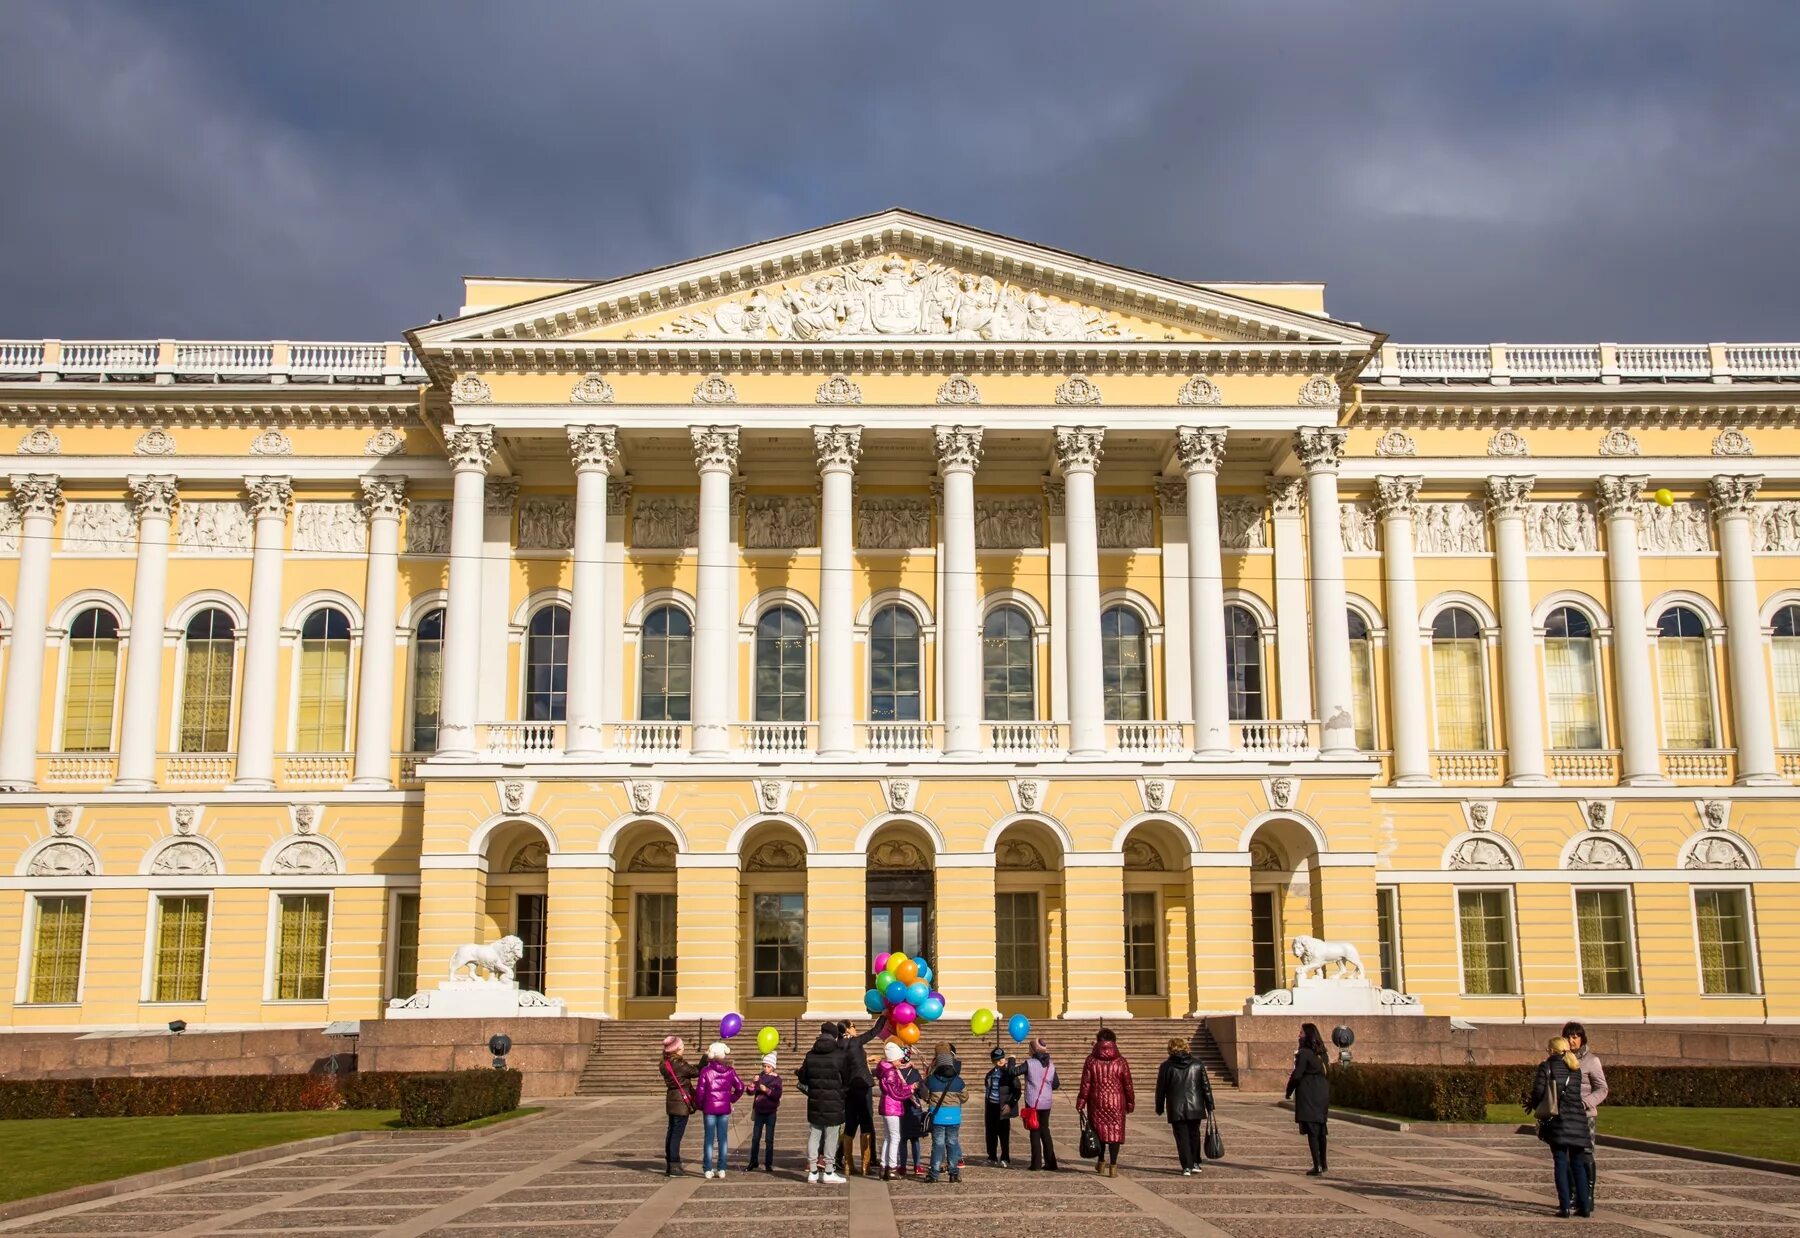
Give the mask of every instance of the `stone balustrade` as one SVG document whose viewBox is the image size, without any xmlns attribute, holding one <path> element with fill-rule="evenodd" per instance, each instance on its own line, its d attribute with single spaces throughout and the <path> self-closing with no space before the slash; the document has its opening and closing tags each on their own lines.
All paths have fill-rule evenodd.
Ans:
<svg viewBox="0 0 1800 1238">
<path fill-rule="evenodd" d="M 1601 383 L 1691 381 L 1721 383 L 1800 378 L 1800 343 L 1625 344 L 1612 343 L 1531 345 L 1496 343 L 1441 345 L 1389 344 L 1363 368 L 1361 379 L 1393 386 L 1417 381 L 1446 382 L 1468 381 L 1504 385 L 1514 382 L 1597 382 Z"/>
<path fill-rule="evenodd" d="M 0 340 L 0 380 L 22 378 L 33 381 L 152 382 L 156 384 L 205 383 L 371 382 L 392 385 L 423 382 L 426 374 L 408 344 L 396 342 L 335 342 L 124 340 L 73 341 L 49 340 Z"/>
</svg>

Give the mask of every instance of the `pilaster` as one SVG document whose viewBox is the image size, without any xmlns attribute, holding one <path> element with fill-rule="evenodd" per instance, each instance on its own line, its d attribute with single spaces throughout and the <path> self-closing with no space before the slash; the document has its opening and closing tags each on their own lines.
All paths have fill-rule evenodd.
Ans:
<svg viewBox="0 0 1800 1238">
<path fill-rule="evenodd" d="M 933 966 L 937 984 L 949 1002 L 944 1019 L 965 1023 L 977 1008 L 998 1009 L 995 948 L 996 926 L 995 871 L 992 855 L 941 855 L 935 874 L 936 921 Z M 858 929 L 859 939 L 868 933 L 865 925 Z"/>
<path fill-rule="evenodd" d="M 1065 857 L 1064 897 L 1067 1006 L 1061 1018 L 1130 1019 L 1124 983 L 1124 881 L 1123 856 L 1110 853 L 1091 853 Z"/>
<path fill-rule="evenodd" d="M 732 858 L 710 854 L 683 853 L 677 857 L 677 907 L 678 911 L 676 1009 L 671 1019 L 714 1019 L 738 1009 L 740 944 L 739 873 L 735 863 L 717 863 Z"/>
<path fill-rule="evenodd" d="M 1242 1014 L 1246 1000 L 1254 994 L 1250 860 L 1248 853 L 1208 854 L 1202 858 L 1233 861 L 1228 865 L 1196 864 L 1189 870 L 1194 975 L 1193 1014 Z"/>
<path fill-rule="evenodd" d="M 559 861 L 588 860 L 589 856 L 557 854 L 550 857 L 547 876 L 548 916 L 546 948 L 546 971 L 552 996 L 563 998 L 568 1014 L 609 1018 L 607 961 L 615 957 L 618 930 L 612 912 L 614 873 L 610 867 L 565 864 Z"/>
<path fill-rule="evenodd" d="M 869 945 L 866 912 L 867 869 L 865 856 L 831 856 L 832 865 L 809 865 L 806 871 L 807 944 L 806 957 L 806 1012 L 801 1018 L 816 1019 L 867 1016 L 863 1003 L 872 961 L 864 957 Z M 839 866 L 838 859 L 854 859 L 859 863 Z"/>
</svg>

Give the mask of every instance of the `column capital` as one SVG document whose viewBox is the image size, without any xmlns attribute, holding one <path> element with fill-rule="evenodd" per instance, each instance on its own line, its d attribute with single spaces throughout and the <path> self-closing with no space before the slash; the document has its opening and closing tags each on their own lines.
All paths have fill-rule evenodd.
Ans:
<svg viewBox="0 0 1800 1238">
<path fill-rule="evenodd" d="M 1764 479 L 1761 475 L 1717 475 L 1712 478 L 1710 484 L 1710 505 L 1715 519 L 1722 519 L 1729 516 L 1753 514 L 1755 498 Z"/>
<path fill-rule="evenodd" d="M 253 516 L 257 518 L 270 517 L 285 517 L 293 497 L 291 479 L 284 476 L 256 476 L 245 478 L 245 488 L 249 496 Z"/>
<path fill-rule="evenodd" d="M 12 501 L 17 515 L 22 518 L 30 516 L 53 516 L 63 502 L 59 476 L 44 474 L 14 474 L 9 477 Z"/>
<path fill-rule="evenodd" d="M 485 472 L 491 460 L 494 448 L 494 430 L 492 426 L 478 425 L 459 425 L 445 428 L 445 447 L 454 471 L 474 470 Z"/>
<path fill-rule="evenodd" d="M 1647 475 L 1604 475 L 1596 478 L 1596 492 L 1597 502 L 1602 519 L 1629 518 L 1635 523 L 1638 517 L 1640 496 L 1648 479 Z"/>
<path fill-rule="evenodd" d="M 862 426 L 834 425 L 812 427 L 818 468 L 822 472 L 855 469 L 860 460 Z"/>
<path fill-rule="evenodd" d="M 1176 453 L 1185 473 L 1192 473 L 1197 471 L 1216 472 L 1223 462 L 1227 433 L 1226 429 L 1207 427 L 1177 427 Z"/>
<path fill-rule="evenodd" d="M 177 479 L 174 475 L 161 474 L 128 477 L 127 484 L 133 498 L 134 516 L 140 523 L 146 518 L 170 518 L 177 500 Z"/>
<path fill-rule="evenodd" d="M 406 477 L 398 475 L 374 475 L 361 478 L 362 504 L 366 518 L 372 522 L 379 519 L 399 520 L 406 506 Z"/>
<path fill-rule="evenodd" d="M 1528 475 L 1491 475 L 1487 482 L 1488 499 L 1487 504 L 1490 513 L 1495 519 L 1524 516 L 1527 503 L 1535 483 L 1535 477 Z"/>
<path fill-rule="evenodd" d="M 1095 473 L 1103 453 L 1104 428 L 1096 426 L 1060 426 L 1055 428 L 1055 447 L 1058 465 L 1065 474 L 1073 472 Z"/>
<path fill-rule="evenodd" d="M 1188 492 L 1186 482 L 1164 478 L 1156 482 L 1156 492 L 1164 516 L 1181 516 L 1186 514 L 1188 505 Z"/>
<path fill-rule="evenodd" d="M 722 470 L 728 473 L 735 472 L 739 456 L 739 428 L 731 426 L 692 426 L 691 437 L 695 453 L 696 466 L 701 472 Z"/>
<path fill-rule="evenodd" d="M 1303 478 L 1287 476 L 1278 476 L 1270 479 L 1267 487 L 1273 515 L 1298 517 L 1301 513 L 1304 490 Z"/>
<path fill-rule="evenodd" d="M 566 428 L 572 460 L 578 472 L 593 469 L 609 473 L 618 459 L 618 451 L 615 427 L 592 425 L 572 425 Z"/>
<path fill-rule="evenodd" d="M 934 430 L 935 446 L 940 472 L 959 471 L 975 472 L 981 464 L 983 431 L 981 427 L 965 425 L 936 426 Z"/>
<path fill-rule="evenodd" d="M 1381 475 L 1376 477 L 1376 495 L 1375 506 L 1378 517 L 1385 519 L 1392 517 L 1411 519 L 1414 514 L 1417 499 L 1423 484 L 1423 476 L 1411 475 Z"/>
<path fill-rule="evenodd" d="M 1308 474 L 1337 471 L 1349 433 L 1345 430 L 1334 426 L 1302 427 L 1296 434 L 1295 445 L 1303 467 Z"/>
</svg>

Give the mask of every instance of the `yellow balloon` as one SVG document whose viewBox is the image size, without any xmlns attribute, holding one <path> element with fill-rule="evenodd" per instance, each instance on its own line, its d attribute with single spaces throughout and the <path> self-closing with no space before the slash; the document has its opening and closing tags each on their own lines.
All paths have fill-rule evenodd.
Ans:
<svg viewBox="0 0 1800 1238">
<path fill-rule="evenodd" d="M 1656 491 L 1654 496 L 1657 503 L 1664 507 L 1671 507 L 1674 501 L 1674 497 L 1671 491 L 1666 488 L 1661 488 Z"/>
<path fill-rule="evenodd" d="M 975 1011 L 971 1017 L 971 1032 L 977 1036 L 983 1036 L 992 1030 L 997 1018 L 996 1013 L 989 1009 L 983 1008 Z"/>
</svg>

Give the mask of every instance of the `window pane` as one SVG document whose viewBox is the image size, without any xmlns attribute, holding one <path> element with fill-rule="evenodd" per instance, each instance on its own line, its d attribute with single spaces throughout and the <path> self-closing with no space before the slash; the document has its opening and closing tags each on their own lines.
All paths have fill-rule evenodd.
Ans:
<svg viewBox="0 0 1800 1238">
<path fill-rule="evenodd" d="M 314 612 L 303 625 L 300 653 L 300 678 L 295 747 L 298 752 L 342 752 L 346 746 L 350 657 L 349 621 L 341 612 L 330 608 Z"/>
<path fill-rule="evenodd" d="M 566 716 L 570 613 L 567 607 L 557 604 L 544 607 L 533 616 L 528 634 L 525 721 L 561 722 Z"/>
<path fill-rule="evenodd" d="M 415 893 L 402 893 L 395 898 L 395 958 L 394 997 L 403 998 L 413 996 L 418 990 L 417 980 L 419 937 L 419 914 L 420 896 Z"/>
<path fill-rule="evenodd" d="M 1376 749 L 1373 662 L 1373 643 L 1364 626 L 1361 635 L 1353 637 L 1350 643 L 1350 662 L 1356 747 L 1361 751 L 1368 752 Z M 1351 613 L 1360 625 L 1360 618 Z"/>
<path fill-rule="evenodd" d="M 687 613 L 674 606 L 662 606 L 647 616 L 640 638 L 640 719 L 647 721 L 670 721 L 685 722 L 691 720 L 691 684 L 692 627 Z"/>
<path fill-rule="evenodd" d="M 917 721 L 921 718 L 920 681 L 920 635 L 917 620 L 910 611 L 898 606 L 890 606 L 877 613 L 870 632 L 871 693 L 868 716 L 874 721 Z"/>
<path fill-rule="evenodd" d="M 324 994 L 329 918 L 329 896 L 324 894 L 279 895 L 279 937 L 274 995 L 277 1000 L 321 1000 Z"/>
<path fill-rule="evenodd" d="M 86 904 L 85 896 L 39 896 L 36 901 L 36 928 L 31 963 L 28 1000 L 34 1003 L 74 1003 L 78 998 Z"/>
<path fill-rule="evenodd" d="M 676 964 L 676 896 L 672 894 L 639 894 L 636 899 L 636 939 L 633 970 L 635 995 L 640 998 L 673 998 L 675 994 Z"/>
<path fill-rule="evenodd" d="M 1778 613 L 1776 631 L 1772 644 L 1776 711 L 1780 748 L 1800 749 L 1800 607 L 1788 606 Z"/>
<path fill-rule="evenodd" d="M 1512 935 L 1509 900 L 1505 890 L 1459 891 L 1458 898 L 1465 992 L 1474 995 L 1505 995 L 1514 993 L 1512 967 Z"/>
<path fill-rule="evenodd" d="M 1590 636 L 1566 637 L 1548 635 L 1545 641 L 1546 694 L 1550 726 L 1550 748 L 1564 750 L 1597 749 L 1604 746 L 1600 717 L 1596 643 Z M 1565 607 L 1556 614 L 1572 614 Z"/>
<path fill-rule="evenodd" d="M 1036 719 L 1033 667 L 1034 641 L 1030 622 L 1022 610 L 1011 605 L 998 607 L 989 613 L 983 624 L 983 718 L 988 721 L 1030 721 Z"/>
<path fill-rule="evenodd" d="M 67 670 L 61 750 L 67 752 L 103 752 L 111 750 L 114 697 L 118 667 L 118 626 L 111 613 L 94 608 L 82 612 L 71 625 L 68 639 Z M 160 657 L 160 641 L 146 646 L 146 656 Z"/>
<path fill-rule="evenodd" d="M 542 993 L 546 992 L 547 896 L 543 894 L 520 894 L 517 899 L 516 932 L 524 946 L 524 953 L 515 969 L 515 977 L 521 989 Z"/>
<path fill-rule="evenodd" d="M 996 894 L 996 978 L 998 995 L 1006 997 L 1042 996 L 1043 976 L 1039 895 L 1035 892 L 1003 892 Z"/>
<path fill-rule="evenodd" d="M 757 690 L 754 705 L 754 720 L 769 722 L 802 722 L 807 720 L 807 678 L 805 626 L 799 612 L 791 607 L 782 606 L 766 611 L 758 621 L 755 649 Z"/>
<path fill-rule="evenodd" d="M 1128 892 L 1125 896 L 1125 965 L 1128 997 L 1152 997 L 1161 994 L 1160 943 L 1160 923 L 1158 915 L 1158 896 L 1153 892 Z"/>
<path fill-rule="evenodd" d="M 1750 955 L 1749 915 L 1746 892 L 1742 890 L 1715 890 L 1696 890 L 1694 894 L 1703 992 L 1710 995 L 1750 994 L 1755 991 Z"/>
<path fill-rule="evenodd" d="M 1577 890 L 1576 895 L 1577 925 L 1583 992 L 1590 994 L 1630 994 L 1636 990 L 1626 897 L 1624 890 Z"/>
<path fill-rule="evenodd" d="M 1431 652 L 1433 669 L 1438 748 L 1452 751 L 1484 750 L 1489 747 L 1486 717 L 1486 688 L 1480 640 L 1456 638 L 1433 641 Z"/>
<path fill-rule="evenodd" d="M 441 713 L 445 611 L 439 609 L 428 613 L 418 624 L 413 643 L 412 727 L 411 750 L 415 752 L 436 752 Z"/>
<path fill-rule="evenodd" d="M 161 1002 L 180 1001 L 193 1002 L 201 999 L 204 978 L 208 900 L 205 896 L 174 896 L 158 898 L 159 911 L 152 993 L 153 1000 Z"/>
<path fill-rule="evenodd" d="M 1381 986 L 1404 992 L 1404 986 L 1400 963 L 1398 922 L 1399 918 L 1398 891 L 1393 887 L 1382 887 L 1377 890 L 1378 932 Z"/>
<path fill-rule="evenodd" d="M 1121 606 L 1108 609 L 1102 616 L 1103 693 L 1106 719 L 1110 721 L 1140 721 L 1148 719 L 1147 656 L 1143 623 L 1134 610 Z"/>
<path fill-rule="evenodd" d="M 1709 645 L 1706 637 L 1678 637 L 1660 636 L 1657 643 L 1665 747 L 1671 749 L 1708 749 L 1714 747 Z"/>
<path fill-rule="evenodd" d="M 1243 606 L 1228 606 L 1226 610 L 1227 676 L 1229 716 L 1233 720 L 1261 720 L 1265 717 L 1264 700 L 1261 633 L 1255 617 Z"/>
<path fill-rule="evenodd" d="M 213 753 L 230 751 L 229 732 L 235 651 L 235 631 L 231 618 L 219 609 L 208 609 L 195 616 L 187 626 L 184 642 L 184 665 L 178 750 L 185 753 Z"/>
<path fill-rule="evenodd" d="M 805 902 L 803 894 L 759 894 L 753 897 L 752 962 L 753 996 L 761 998 L 799 998 L 804 996 Z"/>
</svg>

